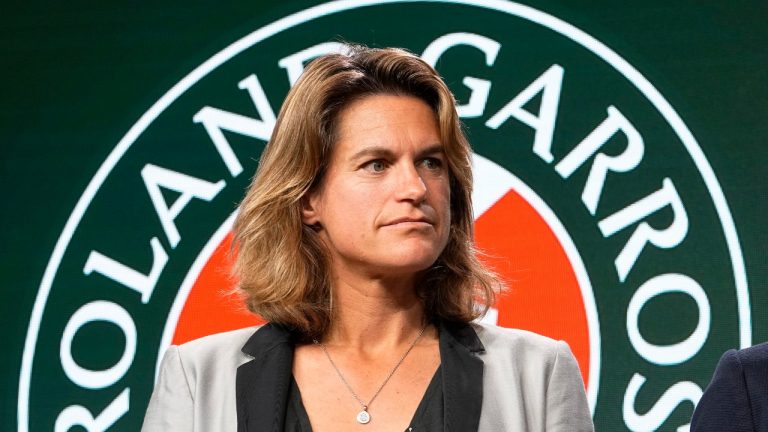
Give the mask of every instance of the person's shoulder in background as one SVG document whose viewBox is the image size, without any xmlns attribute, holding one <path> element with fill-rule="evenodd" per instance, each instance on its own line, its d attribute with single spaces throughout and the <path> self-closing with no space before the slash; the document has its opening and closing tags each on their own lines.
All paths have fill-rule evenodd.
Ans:
<svg viewBox="0 0 768 432">
<path fill-rule="evenodd" d="M 690 432 L 720 432 L 724 431 L 745 432 L 768 432 L 768 342 L 740 350 L 729 350 L 721 357 L 710 383 L 699 402 L 693 415 Z"/>
</svg>

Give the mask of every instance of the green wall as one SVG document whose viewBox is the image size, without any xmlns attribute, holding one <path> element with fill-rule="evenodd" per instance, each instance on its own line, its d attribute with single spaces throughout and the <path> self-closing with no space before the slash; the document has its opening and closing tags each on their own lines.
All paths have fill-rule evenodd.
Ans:
<svg viewBox="0 0 768 432">
<path fill-rule="evenodd" d="M 109 155 L 148 109 L 189 73 L 234 42 L 268 24 L 312 6 L 313 2 L 266 2 L 217 4 L 169 2 L 151 7 L 124 2 L 6 6 L 0 18 L 2 95 L 0 172 L 3 194 L 0 272 L 5 353 L 0 357 L 2 408 L 0 430 L 22 430 L 16 421 L 25 341 L 32 339 L 29 430 L 50 430 L 64 407 L 81 404 L 96 414 L 130 388 L 130 410 L 116 422 L 113 430 L 137 430 L 148 397 L 165 318 L 190 264 L 213 233 L 232 212 L 252 172 L 263 142 L 234 133 L 227 134 L 245 170 L 238 176 L 224 166 L 201 125 L 191 119 L 203 105 L 254 115 L 252 102 L 236 84 L 250 73 L 257 74 L 275 111 L 289 86 L 277 60 L 319 41 L 346 39 L 376 45 L 401 45 L 419 53 L 438 36 L 458 31 L 482 34 L 502 43 L 496 63 L 489 67 L 476 49 L 461 46 L 437 63 L 461 103 L 470 95 L 461 78 L 469 75 L 493 81 L 484 114 L 464 118 L 476 151 L 521 179 L 555 212 L 572 238 L 591 280 L 601 338 L 601 363 L 595 413 L 597 430 L 627 430 L 631 423 L 622 414 L 623 399 L 634 373 L 647 378 L 633 405 L 639 415 L 647 413 L 672 384 L 689 381 L 704 389 L 721 352 L 734 347 L 768 340 L 766 235 L 768 138 L 767 29 L 768 8 L 764 2 L 664 2 L 547 1 L 523 3 L 576 27 L 615 52 L 648 81 L 681 119 L 725 196 L 726 208 L 713 204 L 712 191 L 683 140 L 635 84 L 597 55 L 562 34 L 522 18 L 475 6 L 408 2 L 339 12 L 306 22 L 254 44 L 195 83 L 155 119 L 122 156 L 86 209 L 56 272 L 51 273 L 51 291 L 40 311 L 39 337 L 29 339 L 29 325 L 47 265 L 78 201 Z M 703 345 L 686 361 L 663 366 L 639 354 L 626 330 L 627 311 L 640 286 L 655 276 L 672 272 L 684 274 L 698 282 L 711 308 L 711 324 Z M 81 305 L 101 299 L 120 304 L 133 320 L 138 334 L 135 359 L 122 380 L 95 390 L 71 385 L 60 362 L 60 344 L 66 324 Z M 604 119 L 608 105 L 617 107 L 639 131 L 646 145 L 642 163 L 625 175 L 609 173 L 595 214 L 588 213 L 579 200 L 588 178 L 590 160 L 566 179 L 553 168 Z M 663 178 L 671 178 L 688 217 L 686 240 L 668 250 L 647 245 L 625 278 L 617 277 L 613 260 L 629 241 L 636 224 L 606 236 L 597 223 L 661 187 Z M 532 153 L 532 129 L 509 120 L 496 129 L 486 126 L 490 117 L 554 63 L 565 69 L 550 164 Z M 205 207 L 196 199 L 176 222 L 184 240 L 176 248 L 161 228 L 138 173 L 148 162 L 212 181 L 226 178 L 227 186 Z M 170 259 L 147 301 L 137 301 L 137 293 L 83 272 L 83 264 L 95 249 L 147 272 L 152 263 L 148 239 L 157 236 Z M 639 329 L 652 345 L 669 346 L 693 333 L 699 318 L 692 297 L 673 293 L 649 301 L 639 316 Z M 127 337 L 115 326 L 100 320 L 79 332 L 71 347 L 81 368 L 103 371 L 120 360 Z M 688 421 L 694 404 L 683 401 L 660 414 L 659 430 L 672 430 Z M 731 215 L 746 273 L 735 270 L 725 234 L 722 207 Z M 658 230 L 670 225 L 676 216 L 668 206 L 642 219 Z M 608 142 L 604 152 L 614 156 L 624 151 L 626 138 Z M 736 291 L 741 277 L 750 308 L 740 312 Z M 536 98 L 523 107 L 534 114 L 540 107 Z"/>
</svg>

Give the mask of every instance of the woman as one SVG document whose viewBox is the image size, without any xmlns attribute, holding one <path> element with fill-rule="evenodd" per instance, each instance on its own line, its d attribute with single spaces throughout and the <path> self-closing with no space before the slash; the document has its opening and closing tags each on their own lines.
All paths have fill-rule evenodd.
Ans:
<svg viewBox="0 0 768 432">
<path fill-rule="evenodd" d="M 237 255 L 235 271 L 248 308 L 271 323 L 265 326 L 217 335 L 168 349 L 144 425 L 144 431 L 382 431 L 425 430 L 475 431 L 590 431 L 592 424 L 578 367 L 566 344 L 526 332 L 496 328 L 473 323 L 493 302 L 497 279 L 478 262 L 472 244 L 470 148 L 462 132 L 451 93 L 433 69 L 417 57 L 402 50 L 352 47 L 348 54 L 327 55 L 312 62 L 284 101 L 272 136 L 234 226 Z"/>
</svg>

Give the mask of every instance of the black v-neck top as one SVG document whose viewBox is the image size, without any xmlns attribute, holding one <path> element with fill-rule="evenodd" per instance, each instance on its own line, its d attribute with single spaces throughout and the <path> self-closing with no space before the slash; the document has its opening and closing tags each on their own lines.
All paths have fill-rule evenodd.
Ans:
<svg viewBox="0 0 768 432">
<path fill-rule="evenodd" d="M 405 428 L 405 432 L 443 432 L 444 410 L 442 380 L 442 367 L 438 367 L 421 400 L 408 427 Z M 286 410 L 284 432 L 312 432 L 312 430 L 307 413 L 301 399 L 300 391 L 296 382 L 292 376 Z M 351 418 L 355 413 L 350 413 Z"/>
<path fill-rule="evenodd" d="M 293 388 L 294 396 L 289 398 L 293 386 L 292 367 L 296 339 L 288 329 L 276 324 L 268 324 L 256 331 L 241 350 L 254 359 L 237 368 L 236 390 L 238 432 L 273 431 L 309 431 L 306 412 L 292 400 L 302 401 L 297 387 Z M 444 432 L 463 432 L 478 429 L 483 396 L 483 361 L 479 355 L 485 351 L 472 325 L 437 321 L 441 365 L 433 378 L 435 388 L 431 397 L 424 397 L 411 426 L 412 431 L 419 431 L 415 427 Z M 301 429 L 297 424 L 299 418 L 303 418 L 305 428 Z M 286 418 L 292 422 L 292 427 L 286 427 Z M 301 411 L 305 412 L 303 416 L 297 415 Z M 442 408 L 432 409 L 437 404 Z M 294 411 L 289 416 L 288 409 Z"/>
</svg>

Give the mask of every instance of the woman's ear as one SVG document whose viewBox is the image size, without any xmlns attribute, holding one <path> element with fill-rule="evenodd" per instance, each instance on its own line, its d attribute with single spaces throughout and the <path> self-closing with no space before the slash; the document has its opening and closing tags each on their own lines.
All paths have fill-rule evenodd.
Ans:
<svg viewBox="0 0 768 432">
<path fill-rule="evenodd" d="M 317 197 L 315 192 L 310 192 L 301 197 L 301 207 L 302 223 L 309 226 L 320 226 L 320 220 L 319 213 L 317 207 Z"/>
</svg>

